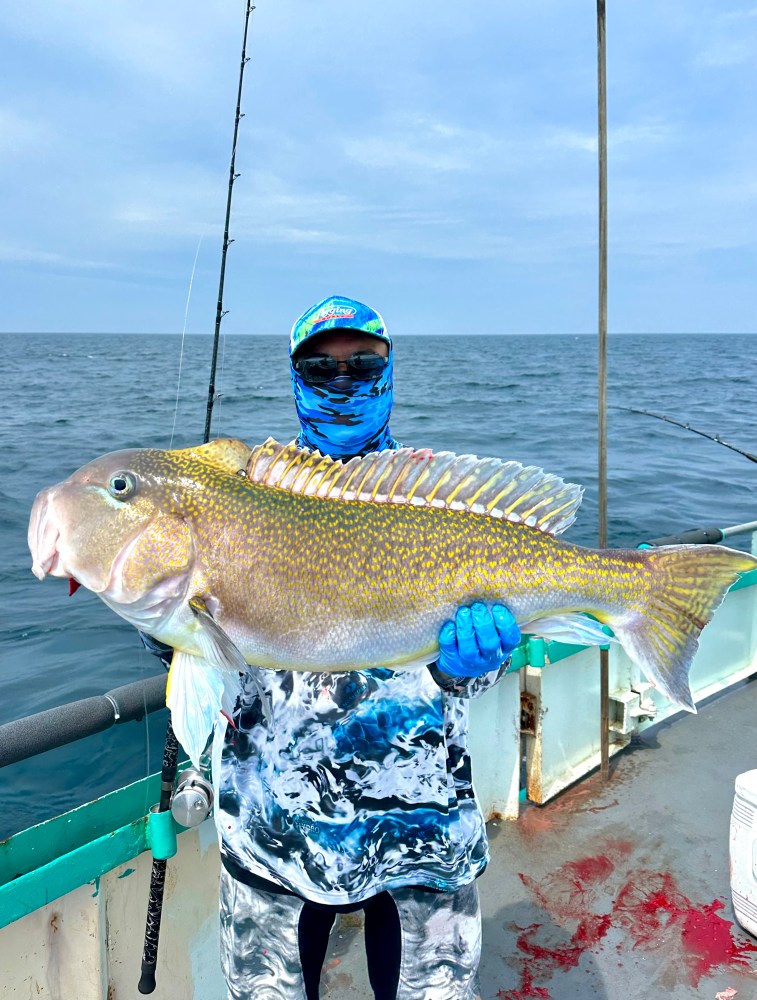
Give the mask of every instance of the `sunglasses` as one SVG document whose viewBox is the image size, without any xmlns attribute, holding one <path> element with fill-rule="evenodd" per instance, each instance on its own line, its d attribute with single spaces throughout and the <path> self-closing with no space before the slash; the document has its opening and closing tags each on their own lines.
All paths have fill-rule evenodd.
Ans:
<svg viewBox="0 0 757 1000">
<path fill-rule="evenodd" d="M 374 381 L 380 378 L 388 365 L 388 359 L 371 351 L 355 352 L 343 362 L 327 354 L 318 354 L 294 361 L 294 368 L 304 382 L 315 385 L 329 382 L 341 375 L 346 375 L 356 380 Z M 344 371 L 339 371 L 342 364 L 346 367 Z"/>
</svg>

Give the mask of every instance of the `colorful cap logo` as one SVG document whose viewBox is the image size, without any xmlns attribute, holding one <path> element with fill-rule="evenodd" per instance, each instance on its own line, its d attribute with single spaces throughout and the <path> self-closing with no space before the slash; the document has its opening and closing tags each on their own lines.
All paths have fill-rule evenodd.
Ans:
<svg viewBox="0 0 757 1000">
<path fill-rule="evenodd" d="M 384 340 L 391 346 L 391 340 L 386 331 L 384 322 L 380 314 L 368 306 L 356 300 L 341 296 L 331 296 L 308 309 L 293 325 L 290 336 L 290 355 L 294 354 L 308 339 L 327 330 L 338 328 L 353 329 L 361 331 Z"/>
</svg>

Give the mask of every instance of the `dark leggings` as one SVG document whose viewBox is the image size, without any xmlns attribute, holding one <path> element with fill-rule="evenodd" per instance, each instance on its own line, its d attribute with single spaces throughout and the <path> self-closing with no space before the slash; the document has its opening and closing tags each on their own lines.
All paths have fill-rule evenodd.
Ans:
<svg viewBox="0 0 757 1000">
<path fill-rule="evenodd" d="M 376 1000 L 395 1000 L 399 981 L 401 954 L 401 928 L 399 915 L 394 901 L 388 892 L 382 892 L 367 901 L 362 907 L 365 915 L 365 946 L 370 983 Z M 298 942 L 307 1000 L 318 1000 L 321 973 L 329 941 L 329 936 L 338 912 L 349 912 L 357 907 L 338 908 L 317 906 L 306 902 L 301 912 L 298 927 Z"/>
</svg>

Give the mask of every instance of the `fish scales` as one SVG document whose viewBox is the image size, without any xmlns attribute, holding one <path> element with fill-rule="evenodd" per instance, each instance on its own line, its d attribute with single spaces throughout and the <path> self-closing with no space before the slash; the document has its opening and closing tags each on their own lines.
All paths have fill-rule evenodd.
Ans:
<svg viewBox="0 0 757 1000">
<path fill-rule="evenodd" d="M 71 577 L 95 592 L 124 619 L 176 648 L 170 686 L 174 714 L 185 699 L 209 727 L 224 698 L 232 703 L 239 670 L 263 668 L 333 671 L 378 667 L 411 668 L 435 659 L 439 629 L 460 605 L 476 600 L 506 603 L 524 632 L 588 643 L 607 642 L 603 623 L 657 687 L 680 706 L 694 709 L 687 676 L 701 631 L 739 573 L 757 566 L 755 558 L 720 546 L 674 546 L 653 550 L 596 550 L 573 545 L 555 537 L 573 521 L 582 491 L 540 470 L 497 460 L 405 449 L 340 462 L 268 440 L 252 450 L 242 442 L 227 440 L 181 451 L 133 450 L 103 456 L 36 498 L 28 532 L 35 574 Z M 199 723 L 186 724 L 183 744 L 200 745 Z"/>
</svg>

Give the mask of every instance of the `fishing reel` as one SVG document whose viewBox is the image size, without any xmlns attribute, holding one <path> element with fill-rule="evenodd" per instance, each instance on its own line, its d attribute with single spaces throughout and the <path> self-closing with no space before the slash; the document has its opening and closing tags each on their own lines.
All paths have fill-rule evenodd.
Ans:
<svg viewBox="0 0 757 1000">
<path fill-rule="evenodd" d="M 199 826 L 211 813 L 214 801 L 213 785 L 199 771 L 189 768 L 180 773 L 171 803 L 171 812 L 177 823 L 184 827 L 189 828 Z"/>
</svg>

